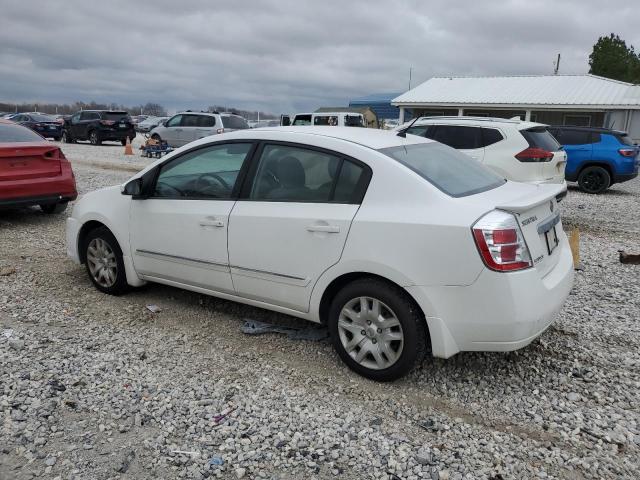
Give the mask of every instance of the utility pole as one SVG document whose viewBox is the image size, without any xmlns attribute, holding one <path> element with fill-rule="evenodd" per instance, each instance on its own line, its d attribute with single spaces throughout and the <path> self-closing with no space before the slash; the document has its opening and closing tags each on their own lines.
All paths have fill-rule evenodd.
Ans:
<svg viewBox="0 0 640 480">
<path fill-rule="evenodd" d="M 412 76 L 412 67 L 410 67 L 409 72 L 409 90 L 411 90 Z"/>
<path fill-rule="evenodd" d="M 561 56 L 559 52 L 557 55 L 557 59 L 554 63 L 555 66 L 554 71 L 554 75 L 557 75 L 559 70 Z"/>
</svg>

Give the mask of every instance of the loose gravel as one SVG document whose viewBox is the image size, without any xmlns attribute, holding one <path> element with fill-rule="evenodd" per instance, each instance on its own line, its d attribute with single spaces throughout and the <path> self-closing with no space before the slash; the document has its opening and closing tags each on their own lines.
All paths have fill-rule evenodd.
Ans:
<svg viewBox="0 0 640 480">
<path fill-rule="evenodd" d="M 94 289 L 83 269 L 65 259 L 64 215 L 47 216 L 34 209 L 0 212 L 0 273 L 0 334 L 0 479 L 65 479 L 279 478 L 413 479 L 640 478 L 640 326 L 640 266 L 619 264 L 618 249 L 640 254 L 640 180 L 614 186 L 606 195 L 588 196 L 572 188 L 562 205 L 565 229 L 581 229 L 581 267 L 572 293 L 554 325 L 533 345 L 514 353 L 462 353 L 448 360 L 429 360 L 408 377 L 391 384 L 377 384 L 357 376 L 343 366 L 327 342 L 294 341 L 283 335 L 245 336 L 239 330 L 246 317 L 291 326 L 305 323 L 285 316 L 160 285 L 151 285 L 121 297 L 105 296 Z M 64 152 L 73 161 L 80 193 L 124 181 L 150 160 L 122 156 L 123 147 L 115 146 L 63 145 Z M 157 305 L 160 310 L 153 314 L 146 305 Z"/>
</svg>

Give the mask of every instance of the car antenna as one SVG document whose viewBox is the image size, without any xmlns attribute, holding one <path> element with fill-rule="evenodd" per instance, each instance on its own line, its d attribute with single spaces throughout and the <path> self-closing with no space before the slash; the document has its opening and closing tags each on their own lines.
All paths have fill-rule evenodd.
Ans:
<svg viewBox="0 0 640 480">
<path fill-rule="evenodd" d="M 406 131 L 414 125 L 419 119 L 424 118 L 419 116 L 415 118 L 408 127 L 397 133 L 397 136 L 404 138 L 406 138 Z"/>
</svg>

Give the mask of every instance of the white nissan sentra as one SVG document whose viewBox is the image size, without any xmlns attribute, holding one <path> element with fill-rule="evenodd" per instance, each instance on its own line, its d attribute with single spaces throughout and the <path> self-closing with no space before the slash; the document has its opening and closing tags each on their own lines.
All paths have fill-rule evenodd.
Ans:
<svg viewBox="0 0 640 480">
<path fill-rule="evenodd" d="M 383 381 L 397 379 L 421 362 L 426 353 L 445 359 L 461 351 L 511 351 L 525 346 L 545 331 L 569 294 L 573 279 L 572 257 L 555 198 L 564 191 L 563 185 L 534 185 L 509 182 L 456 150 L 424 138 L 376 130 L 341 127 L 285 127 L 242 131 L 208 137 L 189 144 L 148 166 L 124 185 L 94 191 L 78 200 L 67 223 L 68 256 L 85 266 L 92 282 L 102 293 L 119 294 L 148 282 L 162 283 L 327 324 L 337 353 L 350 368 L 366 377 Z"/>
</svg>

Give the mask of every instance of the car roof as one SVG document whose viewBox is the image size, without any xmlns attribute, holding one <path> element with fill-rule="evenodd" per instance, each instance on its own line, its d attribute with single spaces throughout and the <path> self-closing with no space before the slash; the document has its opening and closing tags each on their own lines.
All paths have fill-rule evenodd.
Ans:
<svg viewBox="0 0 640 480">
<path fill-rule="evenodd" d="M 545 127 L 545 124 L 514 119 L 509 119 L 494 117 L 482 117 L 460 116 L 432 116 L 428 117 L 420 117 L 415 123 L 416 126 L 425 125 L 433 123 L 459 124 L 482 125 L 488 126 L 491 124 L 511 125 L 521 130 L 536 127 Z M 412 121 L 402 124 L 402 128 L 408 127 Z"/>
<path fill-rule="evenodd" d="M 176 115 L 179 114 L 187 114 L 198 115 L 213 116 L 217 115 L 226 116 L 238 116 L 236 117 L 245 118 L 240 115 L 230 112 L 202 112 L 186 110 L 187 111 L 181 111 L 176 113 Z"/>
<path fill-rule="evenodd" d="M 606 133 L 617 135 L 627 135 L 627 132 L 619 130 L 615 130 L 602 127 L 588 127 L 582 126 L 560 125 L 553 125 L 548 128 L 555 129 L 571 130 L 591 132 Z"/>
<path fill-rule="evenodd" d="M 294 133 L 303 136 L 320 136 L 342 140 L 377 150 L 385 148 L 422 143 L 433 143 L 433 140 L 413 135 L 402 137 L 393 131 L 356 127 L 320 126 L 286 126 L 284 127 L 263 127 L 258 130 L 262 133 L 269 132 Z M 248 138 L 256 134 L 256 129 L 250 129 L 233 132 L 228 135 L 237 137 Z"/>
</svg>

